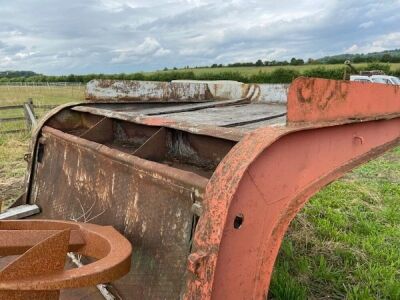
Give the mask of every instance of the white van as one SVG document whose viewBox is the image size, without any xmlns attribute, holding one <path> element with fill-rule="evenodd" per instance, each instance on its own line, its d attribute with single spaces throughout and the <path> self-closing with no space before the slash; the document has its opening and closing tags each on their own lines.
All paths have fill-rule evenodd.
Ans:
<svg viewBox="0 0 400 300">
<path fill-rule="evenodd" d="M 400 79 L 394 76 L 382 75 L 374 75 L 370 76 L 358 75 L 351 75 L 350 77 L 350 81 L 363 82 L 378 83 L 396 85 L 400 85 Z"/>
<path fill-rule="evenodd" d="M 373 82 L 370 76 L 358 75 L 351 75 L 350 77 L 350 81 L 361 82 L 366 82 L 371 83 Z"/>
<path fill-rule="evenodd" d="M 400 79 L 394 76 L 382 75 L 375 75 L 371 76 L 373 82 L 379 83 L 390 84 L 396 85 L 400 85 Z"/>
</svg>

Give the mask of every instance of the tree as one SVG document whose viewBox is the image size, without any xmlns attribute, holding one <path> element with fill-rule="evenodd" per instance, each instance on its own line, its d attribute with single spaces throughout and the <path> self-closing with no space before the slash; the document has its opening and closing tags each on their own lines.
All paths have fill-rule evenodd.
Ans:
<svg viewBox="0 0 400 300">
<path fill-rule="evenodd" d="M 307 61 L 307 64 L 312 65 L 316 63 L 316 60 L 310 57 Z"/>
<path fill-rule="evenodd" d="M 304 65 L 304 60 L 302 59 L 297 59 L 293 57 L 290 62 L 291 65 L 297 65 L 295 66 L 300 65 Z"/>
<path fill-rule="evenodd" d="M 392 56 L 388 53 L 386 53 L 382 56 L 381 61 L 382 62 L 386 62 L 384 63 L 392 62 Z"/>
<path fill-rule="evenodd" d="M 261 59 L 260 59 L 256 61 L 255 65 L 258 66 L 263 66 L 263 63 Z"/>
</svg>

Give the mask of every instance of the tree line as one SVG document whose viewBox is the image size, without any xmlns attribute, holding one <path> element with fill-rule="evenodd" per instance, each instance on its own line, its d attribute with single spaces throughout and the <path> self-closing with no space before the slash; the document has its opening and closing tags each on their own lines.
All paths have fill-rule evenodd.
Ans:
<svg viewBox="0 0 400 300">
<path fill-rule="evenodd" d="M 202 68 L 218 68 L 251 67 L 274 66 L 286 66 L 313 65 L 336 64 L 343 64 L 347 60 L 349 60 L 356 64 L 361 63 L 400 63 L 400 50 L 393 50 L 389 51 L 375 53 L 363 54 L 345 54 L 327 57 L 316 59 L 310 58 L 306 61 L 303 59 L 294 57 L 289 60 L 266 60 L 264 61 L 260 59 L 255 62 L 239 62 L 228 64 L 213 64 L 210 66 L 197 66 L 193 69 Z M 186 65 L 185 69 L 190 69 L 190 67 Z M 175 66 L 172 70 L 178 70 Z M 164 71 L 168 71 L 168 68 L 164 68 Z"/>
<path fill-rule="evenodd" d="M 52 76 L 40 75 L 17 77 L 0 77 L 0 82 L 64 82 L 86 83 L 93 79 L 128 80 L 166 81 L 185 79 L 192 80 L 233 80 L 248 83 L 289 83 L 295 78 L 300 76 L 326 78 L 339 80 L 343 78 L 345 66 L 339 66 L 334 68 L 330 67 L 328 68 L 322 65 L 316 65 L 315 67 L 305 68 L 278 68 L 272 71 L 260 71 L 254 74 L 248 74 L 234 70 L 230 71 L 211 72 L 206 70 L 199 72 L 194 72 L 191 70 L 181 70 L 163 71 L 151 73 L 113 74 L 94 74 L 80 75 Z M 395 70 L 391 70 L 390 64 L 385 63 L 371 63 L 362 68 L 357 68 L 360 70 L 381 70 L 390 75 L 400 76 L 400 69 Z"/>
</svg>

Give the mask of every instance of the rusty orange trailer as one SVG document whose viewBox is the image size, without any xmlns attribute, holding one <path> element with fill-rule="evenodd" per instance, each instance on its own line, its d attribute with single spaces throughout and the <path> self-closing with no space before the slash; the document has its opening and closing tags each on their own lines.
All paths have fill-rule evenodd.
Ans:
<svg viewBox="0 0 400 300">
<path fill-rule="evenodd" d="M 102 225 L 111 224 L 131 242 L 133 247 L 131 271 L 112 285 L 123 299 L 264 299 L 267 294 L 274 263 L 283 238 L 291 221 L 312 195 L 348 171 L 400 144 L 400 87 L 384 85 L 298 77 L 290 86 L 286 104 L 265 102 L 260 97 L 263 87 L 256 85 L 242 85 L 228 96 L 220 85 L 189 83 L 151 84 L 146 93 L 138 96 L 140 83 L 103 81 L 96 85 L 97 93 L 88 93 L 88 102 L 58 107 L 37 127 L 27 179 L 26 204 L 38 204 L 42 212 L 34 218 L 88 221 Z"/>
</svg>

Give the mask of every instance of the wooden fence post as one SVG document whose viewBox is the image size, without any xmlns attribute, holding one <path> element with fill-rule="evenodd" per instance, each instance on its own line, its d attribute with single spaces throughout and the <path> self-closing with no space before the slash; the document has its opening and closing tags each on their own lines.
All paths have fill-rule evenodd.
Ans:
<svg viewBox="0 0 400 300">
<path fill-rule="evenodd" d="M 27 129 L 30 130 L 37 125 L 37 121 L 34 112 L 34 108 L 32 99 L 30 98 L 28 101 L 23 104 L 24 113 L 26 121 Z"/>
</svg>

